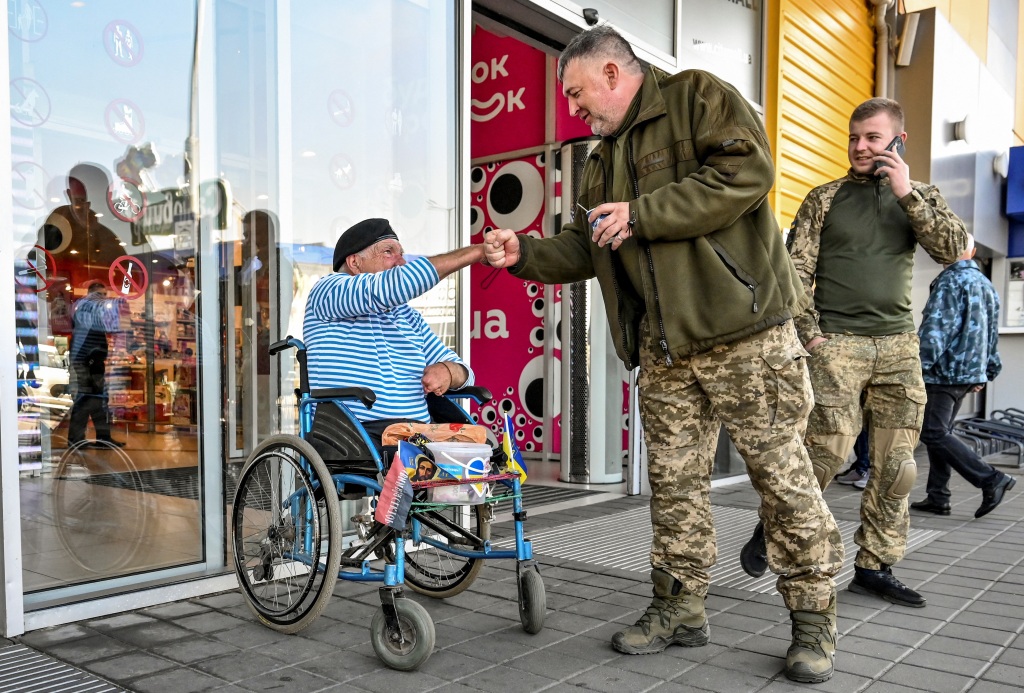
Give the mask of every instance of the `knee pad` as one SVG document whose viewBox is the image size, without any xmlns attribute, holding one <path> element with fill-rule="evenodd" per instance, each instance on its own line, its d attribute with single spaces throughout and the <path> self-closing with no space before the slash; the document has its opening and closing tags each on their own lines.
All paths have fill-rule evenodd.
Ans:
<svg viewBox="0 0 1024 693">
<path fill-rule="evenodd" d="M 893 481 L 886 493 L 887 497 L 893 500 L 899 500 L 908 497 L 914 485 L 917 474 L 917 467 L 913 457 L 902 461 L 899 466 Z"/>
</svg>

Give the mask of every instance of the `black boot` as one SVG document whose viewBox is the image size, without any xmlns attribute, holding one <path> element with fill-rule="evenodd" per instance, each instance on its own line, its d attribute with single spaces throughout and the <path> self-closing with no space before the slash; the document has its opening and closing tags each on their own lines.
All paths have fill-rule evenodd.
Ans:
<svg viewBox="0 0 1024 693">
<path fill-rule="evenodd" d="M 983 491 L 983 501 L 981 505 L 977 510 L 975 514 L 975 518 L 980 518 L 989 513 L 993 510 L 1002 502 L 1005 492 L 1013 488 L 1016 482 L 1014 478 L 1002 473 L 1001 479 L 992 487 Z"/>
<path fill-rule="evenodd" d="M 899 581 L 892 573 L 891 568 L 883 565 L 881 570 L 871 570 L 855 566 L 855 575 L 849 586 L 850 591 L 860 594 L 876 596 L 893 603 L 918 608 L 926 606 L 925 598 Z"/>
<path fill-rule="evenodd" d="M 741 550 L 740 557 L 741 566 L 746 573 L 752 577 L 762 577 L 768 568 L 766 545 L 763 522 L 759 521 L 751 537 Z"/>
</svg>

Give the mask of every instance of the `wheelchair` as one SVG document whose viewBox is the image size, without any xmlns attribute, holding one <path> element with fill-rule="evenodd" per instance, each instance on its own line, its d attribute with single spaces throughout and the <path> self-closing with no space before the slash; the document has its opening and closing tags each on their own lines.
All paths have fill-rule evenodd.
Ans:
<svg viewBox="0 0 1024 693">
<path fill-rule="evenodd" d="M 294 347 L 299 368 L 299 435 L 275 435 L 262 442 L 249 456 L 239 474 L 231 517 L 230 538 L 237 577 L 248 607 L 262 624 L 283 633 L 296 633 L 311 624 L 326 607 L 338 579 L 362 582 L 378 582 L 381 605 L 371 621 L 371 643 L 380 660 L 390 668 L 409 671 L 426 661 L 434 649 L 435 629 L 428 611 L 419 603 L 404 597 L 404 585 L 431 598 L 446 598 L 466 590 L 481 571 L 483 559 L 516 559 L 519 614 L 524 631 L 534 634 L 542 630 L 547 606 L 544 587 L 529 540 L 525 538 L 519 473 L 493 473 L 483 477 L 412 482 L 414 497 L 405 529 L 400 532 L 373 520 L 372 510 L 351 517 L 349 531 L 343 534 L 340 500 L 358 500 L 371 509 L 380 494 L 387 469 L 384 456 L 344 402 L 358 400 L 370 409 L 377 397 L 370 388 L 357 387 L 310 390 L 304 343 L 290 336 L 269 346 L 272 355 Z M 439 423 L 472 423 L 470 416 L 452 399 L 469 397 L 479 403 L 492 399 L 486 388 L 468 387 L 446 397 L 427 397 L 432 420 Z M 483 505 L 450 505 L 430 502 L 427 491 L 431 486 L 488 483 L 501 492 L 491 492 Z M 516 550 L 495 550 L 489 541 L 494 501 L 512 500 Z"/>
</svg>

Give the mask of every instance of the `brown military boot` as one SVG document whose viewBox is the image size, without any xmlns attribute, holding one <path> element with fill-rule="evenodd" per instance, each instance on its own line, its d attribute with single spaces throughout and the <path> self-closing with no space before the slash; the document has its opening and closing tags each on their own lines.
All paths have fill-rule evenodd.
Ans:
<svg viewBox="0 0 1024 693">
<path fill-rule="evenodd" d="M 806 683 L 820 683 L 829 680 L 833 674 L 837 634 L 836 601 L 834 595 L 827 609 L 821 612 L 791 611 L 792 631 L 792 643 L 787 653 L 785 673 L 790 680 Z"/>
<path fill-rule="evenodd" d="M 661 652 L 669 645 L 675 644 L 687 647 L 704 646 L 709 640 L 709 626 L 704 609 L 704 598 L 683 590 L 680 582 L 664 571 L 654 569 L 652 573 L 654 599 L 646 611 L 635 624 L 615 634 L 612 638 L 613 647 L 620 652 L 627 654 L 651 654 Z"/>
</svg>

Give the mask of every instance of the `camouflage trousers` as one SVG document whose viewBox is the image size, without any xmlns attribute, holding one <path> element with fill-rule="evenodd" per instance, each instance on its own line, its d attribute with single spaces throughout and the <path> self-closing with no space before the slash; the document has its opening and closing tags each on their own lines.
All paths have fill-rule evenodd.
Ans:
<svg viewBox="0 0 1024 693">
<path fill-rule="evenodd" d="M 723 424 L 746 463 L 752 484 L 762 498 L 760 514 L 765 526 L 769 566 L 779 576 L 777 588 L 790 610 L 817 611 L 826 609 L 836 589 L 832 577 L 840 570 L 844 555 L 840 533 L 815 480 L 803 440 L 812 398 L 804 351 L 790 322 L 667 365 L 659 348 L 653 345 L 646 320 L 641 327 L 640 409 L 647 443 L 653 532 L 651 566 L 675 576 L 689 592 L 706 596 L 710 576 L 707 570 L 716 563 L 716 539 L 710 501 L 710 480 L 720 428 Z"/>
<path fill-rule="evenodd" d="M 918 336 L 914 332 L 880 337 L 826 334 L 828 340 L 814 348 L 808 363 L 815 397 L 815 406 L 808 423 L 806 445 L 823 490 L 844 464 L 862 428 L 866 410 L 869 429 L 871 473 L 861 501 L 861 524 L 854 541 L 859 547 L 855 565 L 869 570 L 895 564 L 904 557 L 909 526 L 908 498 L 916 477 L 916 466 L 913 455 L 922 425 L 926 394 L 921 371 Z"/>
</svg>

